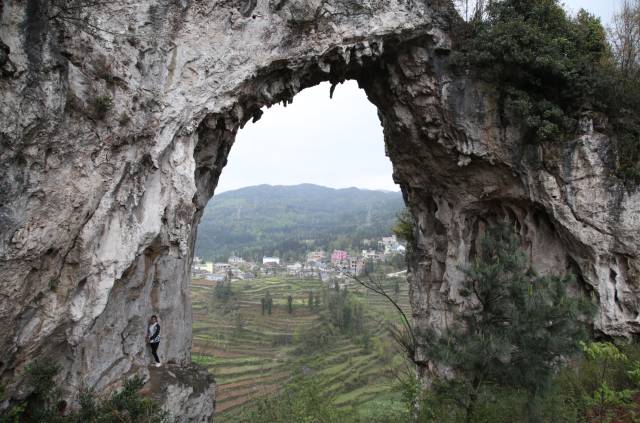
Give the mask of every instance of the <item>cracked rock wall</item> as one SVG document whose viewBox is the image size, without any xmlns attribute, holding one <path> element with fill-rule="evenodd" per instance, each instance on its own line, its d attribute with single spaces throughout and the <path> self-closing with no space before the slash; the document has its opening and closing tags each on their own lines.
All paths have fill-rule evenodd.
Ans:
<svg viewBox="0 0 640 423">
<path fill-rule="evenodd" d="M 532 264 L 541 273 L 574 273 L 577 284 L 566 289 L 590 294 L 600 306 L 592 326 L 595 337 L 634 339 L 640 331 L 640 258 L 640 189 L 627 189 L 614 175 L 616 154 L 600 120 L 585 111 L 578 131 L 568 143 L 552 142 L 539 145 L 525 144 L 517 117 L 508 110 L 500 110 L 496 91 L 483 83 L 449 73 L 447 64 L 450 53 L 445 35 L 440 42 L 413 42 L 384 58 L 384 72 L 363 81 L 363 85 L 380 111 L 388 153 L 394 164 L 394 178 L 401 183 L 407 204 L 416 220 L 415 242 L 409 256 L 411 299 L 414 317 L 418 333 L 427 327 L 445 327 L 465 305 L 459 293 L 463 276 L 460 268 L 468 264 L 478 238 L 490 222 L 506 217 L 516 224 Z M 429 364 L 422 347 L 429 339 L 419 338 L 416 362 L 425 367 Z"/>
<path fill-rule="evenodd" d="M 1 0 L 0 5 L 0 341 L 0 380 L 16 398 L 26 395 L 18 376 L 33 359 L 53 360 L 64 366 L 59 378 L 70 391 L 83 383 L 105 392 L 117 386 L 125 375 L 149 372 L 143 338 L 146 317 L 159 313 L 164 333 L 159 354 L 180 368 L 166 403 L 192 421 L 207 420 L 215 404 L 196 369 L 190 367 L 191 313 L 188 282 L 192 250 L 202 209 L 213 193 L 237 132 L 249 119 L 260 119 L 261 107 L 291 100 L 300 90 L 327 80 L 334 84 L 355 78 L 378 109 L 395 177 L 417 222 L 416 241 L 409 258 L 412 307 L 417 326 L 444 325 L 462 304 L 457 292 L 462 276 L 458 267 L 466 263 L 486 222 L 504 215 L 517 222 L 534 263 L 547 273 L 570 270 L 578 275 L 578 289 L 593 291 L 602 306 L 593 327 L 600 335 L 631 337 L 638 333 L 639 193 L 626 191 L 610 173 L 615 157 L 607 138 L 585 115 L 583 130 L 570 144 L 533 146 L 522 144 L 517 119 L 500 114 L 492 87 L 448 72 L 452 23 L 458 18 L 445 0 L 123 0 L 95 5 L 87 0 Z M 429 363 L 419 348 L 416 360 L 425 366 Z"/>
<path fill-rule="evenodd" d="M 191 335 L 191 310 L 188 285 L 191 253 L 202 208 L 212 194 L 237 130 L 248 118 L 257 117 L 261 106 L 289 100 L 300 90 L 324 80 L 339 80 L 351 72 L 361 72 L 381 51 L 385 37 L 397 42 L 416 32 L 425 32 L 432 23 L 432 8 L 428 3 L 410 0 L 321 0 L 122 0 L 98 3 L 86 0 L 1 0 L 0 5 L 0 346 L 0 381 L 15 400 L 27 395 L 20 376 L 28 363 L 41 359 L 63 366 L 58 379 L 69 397 L 81 384 L 105 393 L 117 387 L 124 377 L 137 373 L 148 375 L 149 354 L 143 342 L 146 318 L 158 313 L 163 329 L 160 357 L 189 371 Z M 166 407 L 192 421 L 207 420 L 214 411 L 213 395 L 197 395 L 198 405 L 190 404 L 194 392 L 209 392 L 189 387 L 189 380 L 200 380 L 196 374 L 173 386 Z"/>
</svg>

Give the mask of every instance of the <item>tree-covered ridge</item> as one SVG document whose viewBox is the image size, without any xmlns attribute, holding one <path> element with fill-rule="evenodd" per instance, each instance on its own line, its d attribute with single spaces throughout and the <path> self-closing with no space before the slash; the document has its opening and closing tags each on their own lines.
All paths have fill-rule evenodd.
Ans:
<svg viewBox="0 0 640 423">
<path fill-rule="evenodd" d="M 362 240 L 378 238 L 389 235 L 395 222 L 397 213 L 405 206 L 400 192 L 375 191 L 353 188 L 335 189 L 309 184 L 293 186 L 275 186 L 263 185 L 245 188 L 216 195 L 208 204 L 198 229 L 196 255 L 212 259 L 225 259 L 233 253 L 240 255 L 247 259 L 257 259 L 265 255 L 277 255 L 286 260 L 300 259 L 306 251 L 318 249 L 362 249 Z"/>
<path fill-rule="evenodd" d="M 463 71 L 470 69 L 479 77 L 496 85 L 500 91 L 504 117 L 515 115 L 525 130 L 527 142 L 556 142 L 575 138 L 581 117 L 586 114 L 611 136 L 617 151 L 616 174 L 628 182 L 640 183 L 640 63 L 636 54 L 630 60 L 627 50 L 640 47 L 640 39 L 637 35 L 640 24 L 640 2 L 634 0 L 624 6 L 630 9 L 627 17 L 621 13 L 616 16 L 615 27 L 608 35 L 600 20 L 582 9 L 575 17 L 569 16 L 558 0 L 498 0 L 478 2 L 479 8 L 459 33 L 457 53 L 453 57 L 454 66 Z M 621 20 L 625 20 L 630 32 L 616 30 Z"/>
</svg>

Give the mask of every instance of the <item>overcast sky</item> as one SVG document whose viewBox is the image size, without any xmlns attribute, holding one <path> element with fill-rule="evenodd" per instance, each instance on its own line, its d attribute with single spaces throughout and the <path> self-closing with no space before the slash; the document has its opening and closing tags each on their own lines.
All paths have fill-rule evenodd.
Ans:
<svg viewBox="0 0 640 423">
<path fill-rule="evenodd" d="M 249 123 L 239 132 L 229 157 L 229 161 L 222 173 L 216 193 L 258 184 L 289 185 L 304 183 L 312 183 L 337 188 L 354 187 L 388 190 L 398 190 L 392 179 L 391 163 L 385 155 L 382 131 L 375 107 L 366 98 L 355 82 L 350 81 L 337 87 L 332 100 L 329 99 L 329 83 L 307 89 L 295 96 L 293 103 L 285 107 L 277 105 L 266 110 L 261 120 L 254 124 Z M 619 0 L 564 0 L 566 7 L 575 14 L 581 7 L 602 18 L 604 24 L 608 23 Z"/>
</svg>

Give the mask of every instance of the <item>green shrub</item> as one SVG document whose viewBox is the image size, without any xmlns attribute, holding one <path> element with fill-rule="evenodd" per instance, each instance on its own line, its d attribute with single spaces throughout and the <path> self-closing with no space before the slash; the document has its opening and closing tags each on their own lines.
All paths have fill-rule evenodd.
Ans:
<svg viewBox="0 0 640 423">
<path fill-rule="evenodd" d="M 565 421 L 596 421 L 600 422 L 621 421 L 634 418 L 638 413 L 638 405 L 634 399 L 638 394 L 640 386 L 638 377 L 640 376 L 640 349 L 637 344 L 618 346 L 608 342 L 596 342 L 588 344 L 583 344 L 584 355 L 575 363 L 563 369 L 555 378 L 554 384 L 557 397 L 556 401 L 560 404 L 562 409 L 572 410 L 577 419 Z"/>
<path fill-rule="evenodd" d="M 414 244 L 414 235 L 415 223 L 414 219 L 409 210 L 406 208 L 397 215 L 397 219 L 396 224 L 392 229 L 395 235 L 400 239 L 406 241 L 408 249 Z"/>
<path fill-rule="evenodd" d="M 358 422 L 365 423 L 387 423 L 394 422 L 401 423 L 410 421 L 408 409 L 404 407 L 402 403 L 394 400 L 373 400 L 366 403 L 358 409 Z"/>
<path fill-rule="evenodd" d="M 69 421 L 80 422 L 94 422 L 155 423 L 167 423 L 169 422 L 167 413 L 161 410 L 160 405 L 150 399 L 141 397 L 138 392 L 144 385 L 144 381 L 139 375 L 125 381 L 123 388 L 119 391 L 113 394 L 110 398 L 103 402 L 98 402 L 94 393 L 90 390 L 83 390 L 80 394 L 81 409 L 73 415 L 69 417 Z"/>
<path fill-rule="evenodd" d="M 27 388 L 31 393 L 27 398 L 12 405 L 4 414 L 0 415 L 0 423 L 19 422 L 37 422 L 47 420 L 51 420 L 50 417 L 55 417 L 56 413 L 53 411 L 58 402 L 60 391 L 53 381 L 59 371 L 59 367 L 55 365 L 36 362 L 28 365 L 23 376 Z"/>
<path fill-rule="evenodd" d="M 32 392 L 26 399 L 15 404 L 0 416 L 0 423 L 34 422 L 72 423 L 168 423 L 168 416 L 155 401 L 140 396 L 139 391 L 144 384 L 144 380 L 137 376 L 125 381 L 122 389 L 104 400 L 100 401 L 92 390 L 82 389 L 77 393 L 80 406 L 78 410 L 68 413 L 66 409 L 66 402 L 62 399 L 60 387 L 55 384 L 54 380 L 60 369 L 57 365 L 38 363 L 33 363 L 28 366 L 24 376 L 27 388 Z"/>
<path fill-rule="evenodd" d="M 276 423 L 309 422 L 336 423 L 356 422 L 357 418 L 352 412 L 338 409 L 335 405 L 332 397 L 321 391 L 321 382 L 314 378 L 298 377 L 296 380 L 286 386 L 281 393 L 273 397 L 258 401 L 256 407 L 244 415 L 240 421 L 251 423 L 261 423 L 265 422 Z"/>
<path fill-rule="evenodd" d="M 640 345 L 634 344 L 617 346 L 611 343 L 594 342 L 582 344 L 583 351 L 582 355 L 565 364 L 554 376 L 542 394 L 531 405 L 526 391 L 513 386 L 500 387 L 494 384 L 485 384 L 477 391 L 477 399 L 472 418 L 472 422 L 514 422 L 527 421 L 533 415 L 538 421 L 559 423 L 608 422 L 627 422 L 636 421 L 640 415 L 637 399 L 640 394 Z M 401 389 L 407 410 L 416 400 L 420 405 L 420 422 L 468 422 L 465 411 L 468 404 L 468 386 L 459 380 L 436 380 L 425 394 L 420 392 L 418 381 L 408 377 Z"/>
<path fill-rule="evenodd" d="M 302 327 L 296 330 L 294 334 L 294 340 L 296 344 L 296 354 L 311 354 L 318 351 L 321 351 L 333 345 L 338 334 L 335 328 L 327 322 L 321 320 L 320 324 L 308 327 Z"/>
<path fill-rule="evenodd" d="M 102 120 L 106 117 L 108 113 L 113 107 L 113 101 L 111 97 L 107 95 L 97 96 L 91 99 L 91 110 L 93 118 L 98 120 Z"/>
</svg>

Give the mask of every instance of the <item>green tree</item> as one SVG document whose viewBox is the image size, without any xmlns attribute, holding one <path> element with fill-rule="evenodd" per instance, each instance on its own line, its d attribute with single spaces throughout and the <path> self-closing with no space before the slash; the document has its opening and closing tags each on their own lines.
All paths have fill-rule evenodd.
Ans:
<svg viewBox="0 0 640 423">
<path fill-rule="evenodd" d="M 268 290 L 267 291 L 265 297 L 265 307 L 268 315 L 271 315 L 272 313 L 273 300 Z"/>
<path fill-rule="evenodd" d="M 372 346 L 371 337 L 368 331 L 365 331 L 361 338 L 363 351 L 365 354 L 369 354 L 371 352 Z"/>
<path fill-rule="evenodd" d="M 341 324 L 340 329 L 344 332 L 350 331 L 353 326 L 353 306 L 351 302 L 344 301 L 342 305 L 342 317 L 340 320 Z"/>
<path fill-rule="evenodd" d="M 321 304 L 320 293 L 316 291 L 314 297 L 314 310 L 318 311 L 320 308 Z"/>
<path fill-rule="evenodd" d="M 409 248 L 413 245 L 414 241 L 414 236 L 415 222 L 413 216 L 409 210 L 406 208 L 396 215 L 396 223 L 393 229 L 394 234 L 400 239 L 407 242 L 407 248 Z"/>
<path fill-rule="evenodd" d="M 228 302 L 233 296 L 233 291 L 230 282 L 225 283 L 225 281 L 218 281 L 215 286 L 214 291 L 215 297 L 219 300 L 224 303 Z"/>
<path fill-rule="evenodd" d="M 364 273 L 366 274 L 370 274 L 374 273 L 375 269 L 375 263 L 372 261 L 374 260 L 367 260 L 366 262 L 365 260 Z"/>
<path fill-rule="evenodd" d="M 365 333 L 364 318 L 364 306 L 360 303 L 355 303 L 353 306 L 353 331 L 356 335 Z"/>
<path fill-rule="evenodd" d="M 234 327 L 236 334 L 239 334 L 244 331 L 246 325 L 246 321 L 239 309 L 235 311 L 234 310 L 234 314 L 233 318 L 234 322 Z"/>
<path fill-rule="evenodd" d="M 396 297 L 400 294 L 400 285 L 399 278 L 394 278 L 394 293 Z"/>
<path fill-rule="evenodd" d="M 591 303 L 581 298 L 572 298 L 567 295 L 567 288 L 573 279 L 568 276 L 538 276 L 529 266 L 526 255 L 520 248 L 520 241 L 509 223 L 503 221 L 489 227 L 480 244 L 479 252 L 471 267 L 465 270 L 467 278 L 461 294 L 467 301 L 466 308 L 461 316 L 460 323 L 437 335 L 432 333 L 434 341 L 431 348 L 431 355 L 438 364 L 451 368 L 457 377 L 445 384 L 456 391 L 464 406 L 465 421 L 473 422 L 478 396 L 486 385 L 519 388 L 527 394 L 527 414 L 529 421 L 540 421 L 534 404 L 548 385 L 560 358 L 579 352 L 579 342 L 586 337 L 585 324 L 580 321 L 581 316 L 588 316 L 593 310 Z"/>
<path fill-rule="evenodd" d="M 585 394 L 585 401 L 588 409 L 593 417 L 593 421 L 602 422 L 611 422 L 625 414 L 628 415 L 638 410 L 638 405 L 632 397 L 637 393 L 637 389 L 617 389 L 609 383 L 610 377 L 617 364 L 627 362 L 629 357 L 613 344 L 608 342 L 595 342 L 590 344 L 582 344 L 586 359 L 594 363 L 597 369 L 597 387 L 591 395 Z M 633 370 L 628 371 L 630 377 L 634 379 L 637 388 L 640 384 L 640 363 L 635 362 Z"/>
</svg>

